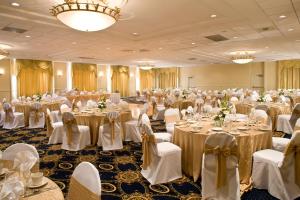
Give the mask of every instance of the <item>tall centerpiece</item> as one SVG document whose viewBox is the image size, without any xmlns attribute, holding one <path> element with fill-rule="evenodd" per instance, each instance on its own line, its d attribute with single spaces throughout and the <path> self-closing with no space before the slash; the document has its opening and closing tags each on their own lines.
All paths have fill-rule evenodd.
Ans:
<svg viewBox="0 0 300 200">
<path fill-rule="evenodd" d="M 104 97 L 100 98 L 100 100 L 98 102 L 98 108 L 99 108 L 101 112 L 106 108 L 106 101 L 105 97 Z"/>
<path fill-rule="evenodd" d="M 264 94 L 262 93 L 261 93 L 257 100 L 257 102 L 261 103 L 266 102 L 266 98 Z"/>
<path fill-rule="evenodd" d="M 230 114 L 232 107 L 232 106 L 228 100 L 228 97 L 227 99 L 225 95 L 224 101 L 223 99 L 222 101 L 218 100 L 218 103 L 220 109 L 221 109 L 218 113 L 214 118 L 215 124 L 215 126 L 220 127 L 223 125 L 226 115 Z"/>
</svg>

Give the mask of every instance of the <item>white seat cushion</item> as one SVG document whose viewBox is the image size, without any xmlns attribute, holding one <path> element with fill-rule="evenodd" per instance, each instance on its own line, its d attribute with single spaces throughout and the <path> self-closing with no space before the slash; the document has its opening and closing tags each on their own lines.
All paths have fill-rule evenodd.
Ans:
<svg viewBox="0 0 300 200">
<path fill-rule="evenodd" d="M 176 153 L 178 153 L 178 151 L 181 151 L 181 148 L 169 142 L 162 142 L 157 144 L 158 156 L 162 157 L 168 155 Z"/>
<path fill-rule="evenodd" d="M 171 137 L 172 137 L 170 133 L 165 132 L 162 132 L 158 133 L 154 133 L 156 140 L 156 142 L 169 142 L 171 141 Z"/>
<path fill-rule="evenodd" d="M 290 139 L 278 137 L 272 137 L 272 143 L 273 149 L 277 151 L 284 152 L 285 149 L 288 144 L 289 144 L 290 140 Z"/>
<path fill-rule="evenodd" d="M 55 128 L 63 126 L 63 123 L 61 122 L 55 122 L 53 123 L 52 124 L 53 128 Z"/>
<path fill-rule="evenodd" d="M 259 161 L 263 162 L 268 163 L 279 166 L 283 160 L 284 156 L 285 155 L 281 152 L 270 149 L 266 149 L 264 150 L 258 151 L 253 154 L 253 157 L 256 162 L 260 162 Z"/>
</svg>

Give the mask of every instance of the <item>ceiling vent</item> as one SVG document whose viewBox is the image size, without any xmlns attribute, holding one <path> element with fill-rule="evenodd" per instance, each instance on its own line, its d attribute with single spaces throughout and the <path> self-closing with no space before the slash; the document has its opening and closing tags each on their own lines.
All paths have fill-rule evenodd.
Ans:
<svg viewBox="0 0 300 200">
<path fill-rule="evenodd" d="M 229 39 L 221 35 L 217 34 L 218 35 L 214 35 L 206 36 L 206 38 L 215 42 L 219 42 L 228 40 Z"/>
<path fill-rule="evenodd" d="M 271 31 L 275 29 L 275 28 L 271 26 L 269 27 L 263 27 L 258 29 L 259 32 L 262 32 Z"/>
<path fill-rule="evenodd" d="M 77 57 L 80 59 L 91 60 L 96 58 L 90 57 Z"/>
<path fill-rule="evenodd" d="M 129 49 L 124 49 L 120 51 L 124 52 L 133 52 L 135 50 Z"/>
<path fill-rule="evenodd" d="M 7 27 L 2 28 L 1 30 L 9 32 L 19 33 L 23 33 L 27 32 L 27 30 L 19 28 L 6 26 Z"/>
<path fill-rule="evenodd" d="M 139 49 L 139 52 L 149 52 L 151 50 L 147 49 Z"/>
<path fill-rule="evenodd" d="M 193 58 L 188 58 L 188 60 L 193 61 L 193 60 L 197 60 L 197 58 L 191 57 Z"/>
</svg>

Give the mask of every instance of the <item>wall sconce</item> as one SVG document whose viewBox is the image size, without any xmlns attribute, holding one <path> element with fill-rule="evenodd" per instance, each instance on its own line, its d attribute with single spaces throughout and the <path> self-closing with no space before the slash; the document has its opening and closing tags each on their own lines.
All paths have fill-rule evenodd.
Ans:
<svg viewBox="0 0 300 200">
<path fill-rule="evenodd" d="M 103 77 L 104 75 L 103 71 L 99 71 L 98 75 L 99 77 Z"/>
<path fill-rule="evenodd" d="M 2 68 L 0 68 L 0 76 L 4 75 L 5 74 L 5 70 Z"/>
<path fill-rule="evenodd" d="M 134 77 L 134 73 L 130 73 L 130 77 Z"/>
<path fill-rule="evenodd" d="M 57 70 L 57 76 L 63 76 L 63 72 L 61 70 Z"/>
</svg>

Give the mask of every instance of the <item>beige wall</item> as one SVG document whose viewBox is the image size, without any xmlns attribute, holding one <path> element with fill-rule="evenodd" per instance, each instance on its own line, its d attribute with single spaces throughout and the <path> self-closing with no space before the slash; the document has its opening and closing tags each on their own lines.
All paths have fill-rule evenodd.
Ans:
<svg viewBox="0 0 300 200">
<path fill-rule="evenodd" d="M 136 95 L 136 78 L 137 76 L 136 71 L 136 67 L 134 66 L 130 66 L 129 69 L 129 95 L 132 96 Z"/>
<path fill-rule="evenodd" d="M 265 62 L 264 65 L 264 75 L 265 73 L 264 80 L 264 84 L 265 90 L 272 90 L 277 89 L 277 62 L 273 61 L 275 62 Z"/>
<path fill-rule="evenodd" d="M 53 62 L 53 66 L 54 84 L 55 92 L 65 90 L 67 87 L 67 62 Z M 58 75 L 58 72 L 62 73 L 62 75 Z"/>
<path fill-rule="evenodd" d="M 11 79 L 10 75 L 11 67 L 11 63 L 10 59 L 2 59 L 4 60 L 0 60 L 0 67 L 1 71 L 2 69 L 4 70 L 4 74 L 2 75 L 0 75 L 0 100 L 2 101 L 3 98 L 7 98 L 5 99 L 10 100 L 11 98 Z"/>
<path fill-rule="evenodd" d="M 184 67 L 180 69 L 180 82 L 179 87 L 184 88 L 188 88 L 188 80 L 190 76 L 190 87 L 198 87 L 204 89 L 215 89 L 238 88 L 254 88 L 252 87 L 260 88 L 264 86 L 263 77 L 264 69 L 263 71 L 264 63 L 251 63 L 243 65 L 234 64 L 210 65 L 195 67 Z"/>
<path fill-rule="evenodd" d="M 100 90 L 100 89 L 102 90 L 106 90 L 107 88 L 107 66 L 103 65 L 97 65 L 98 74 L 97 83 L 97 89 Z M 99 74 L 100 73 L 104 76 L 99 76 Z"/>
</svg>

